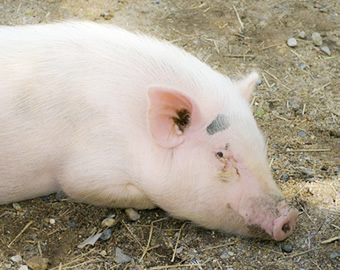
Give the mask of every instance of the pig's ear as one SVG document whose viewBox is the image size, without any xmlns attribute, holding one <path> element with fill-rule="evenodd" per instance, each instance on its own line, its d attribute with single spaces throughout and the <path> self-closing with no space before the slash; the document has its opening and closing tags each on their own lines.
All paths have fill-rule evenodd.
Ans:
<svg viewBox="0 0 340 270">
<path fill-rule="evenodd" d="M 259 77 L 258 73 L 254 72 L 253 72 L 248 75 L 248 76 L 241 80 L 237 82 L 237 86 L 238 86 L 241 92 L 241 94 L 245 99 L 249 101 L 251 93 L 252 93 L 255 87 L 256 82 L 258 81 Z"/>
<path fill-rule="evenodd" d="M 156 142 L 159 145 L 166 148 L 172 148 L 177 146 L 184 142 L 186 132 L 190 125 L 191 125 L 193 112 L 196 107 L 193 102 L 189 97 L 178 91 L 169 88 L 153 86 L 148 89 L 149 104 L 148 113 L 148 118 L 149 128 L 153 138 Z"/>
</svg>

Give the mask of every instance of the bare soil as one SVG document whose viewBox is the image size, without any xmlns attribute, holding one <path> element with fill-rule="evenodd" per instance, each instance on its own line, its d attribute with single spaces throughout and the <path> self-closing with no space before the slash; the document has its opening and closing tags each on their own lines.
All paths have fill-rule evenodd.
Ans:
<svg viewBox="0 0 340 270">
<path fill-rule="evenodd" d="M 268 154 L 274 176 L 286 196 L 300 211 L 296 232 L 287 240 L 280 242 L 245 239 L 220 232 L 203 229 L 188 222 L 173 219 L 160 209 L 149 211 L 139 211 L 141 218 L 136 221 L 130 221 L 121 209 L 101 208 L 72 202 L 55 195 L 22 202 L 15 209 L 12 204 L 0 206 L 0 269 L 17 269 L 32 257 L 38 255 L 49 260 L 48 269 L 265 269 L 340 269 L 340 92 L 340 2 L 336 0 L 313 1 L 309 0 L 261 0 L 257 1 L 171 0 L 148 1 L 136 0 L 45 0 L 1 0 L 0 5 L 0 24 L 12 25 L 42 23 L 68 19 L 83 19 L 115 24 L 134 31 L 138 30 L 169 41 L 187 50 L 219 71 L 233 78 L 238 78 L 255 68 L 262 76 L 262 81 L 253 95 L 252 106 L 256 118 L 268 141 Z M 101 229 L 101 220 L 111 214 L 115 214 L 117 222 L 109 240 L 96 242 L 94 246 L 87 246 L 79 250 L 76 246 L 93 233 Z M 324 46 L 329 46 L 331 56 L 323 52 L 313 42 L 311 38 L 313 31 L 321 34 Z M 133 260 L 127 263 L 115 263 L 115 253 L 117 246 Z M 291 37 L 297 38 L 297 47 L 288 47 L 286 41 Z M 13 255 L 22 255 L 23 261 L 17 263 L 10 260 Z M 290 244 L 293 252 L 287 253 L 282 249 Z M 303 39 L 298 36 L 303 30 L 307 36 Z"/>
</svg>

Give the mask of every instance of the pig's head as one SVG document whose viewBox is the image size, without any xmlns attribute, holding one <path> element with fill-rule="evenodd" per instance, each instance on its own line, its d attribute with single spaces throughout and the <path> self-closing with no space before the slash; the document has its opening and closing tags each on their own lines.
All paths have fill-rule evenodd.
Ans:
<svg viewBox="0 0 340 270">
<path fill-rule="evenodd" d="M 248 100 L 258 78 L 257 73 L 252 73 L 247 77 L 239 82 L 233 83 L 228 80 L 223 81 L 226 88 L 231 89 L 221 89 L 220 97 L 212 92 L 204 97 L 200 94 L 189 96 L 179 89 L 155 86 L 149 88 L 149 109 L 148 114 L 150 131 L 154 141 L 166 155 L 163 175 L 159 177 L 160 185 L 166 188 L 161 195 L 152 194 L 155 203 L 176 217 L 187 219 L 211 229 L 218 229 L 247 236 L 265 238 L 271 238 L 278 241 L 283 240 L 293 233 L 295 226 L 298 212 L 287 205 L 282 194 L 276 185 L 272 178 L 266 155 L 266 148 L 264 139 L 256 124 L 249 107 Z"/>
</svg>

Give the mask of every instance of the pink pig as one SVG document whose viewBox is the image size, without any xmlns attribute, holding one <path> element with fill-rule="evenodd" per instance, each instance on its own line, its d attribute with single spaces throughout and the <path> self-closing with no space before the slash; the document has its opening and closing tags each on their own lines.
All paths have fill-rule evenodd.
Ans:
<svg viewBox="0 0 340 270">
<path fill-rule="evenodd" d="M 253 237 L 270 238 L 280 241 L 291 235 L 295 227 L 298 212 L 287 205 L 282 194 L 273 180 L 266 157 L 265 141 L 256 124 L 249 107 L 248 100 L 259 76 L 254 72 L 244 79 L 235 83 L 184 51 L 168 43 L 141 35 L 136 35 L 116 27 L 86 22 L 67 22 L 56 24 L 8 27 L 0 26 L 0 205 L 49 194 L 61 190 L 76 201 L 111 207 L 146 209 L 160 207 L 175 217 L 190 220 L 205 227 Z"/>
</svg>

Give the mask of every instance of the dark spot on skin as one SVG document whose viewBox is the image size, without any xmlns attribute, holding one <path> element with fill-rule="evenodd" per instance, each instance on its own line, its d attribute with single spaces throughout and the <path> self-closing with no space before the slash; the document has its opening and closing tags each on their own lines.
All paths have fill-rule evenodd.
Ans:
<svg viewBox="0 0 340 270">
<path fill-rule="evenodd" d="M 181 132 L 183 132 L 186 127 L 190 124 L 190 114 L 188 110 L 184 109 L 178 111 L 176 111 L 177 115 L 177 117 L 172 118 L 174 122 L 178 127 Z"/>
<path fill-rule="evenodd" d="M 225 146 L 225 150 L 228 150 L 230 146 L 228 142 Z"/>
<path fill-rule="evenodd" d="M 211 123 L 206 129 L 209 135 L 212 135 L 216 133 L 224 130 L 228 128 L 230 125 L 226 116 L 222 114 L 219 114 Z"/>
</svg>

